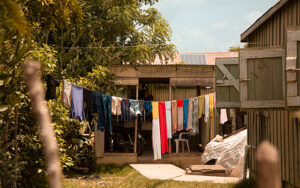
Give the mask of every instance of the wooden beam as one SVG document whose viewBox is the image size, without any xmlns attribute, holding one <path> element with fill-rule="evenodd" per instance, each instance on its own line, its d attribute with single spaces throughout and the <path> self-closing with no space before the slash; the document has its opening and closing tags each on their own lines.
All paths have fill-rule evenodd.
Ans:
<svg viewBox="0 0 300 188">
<path fill-rule="evenodd" d="M 134 145 L 134 153 L 137 153 L 137 136 L 138 122 L 138 117 L 136 117 L 135 122 L 135 130 Z M 139 90 L 139 86 L 137 83 L 136 88 L 136 98 L 138 101 Z"/>
<path fill-rule="evenodd" d="M 236 90 L 239 91 L 239 80 L 234 78 L 232 75 L 225 66 L 221 64 L 218 64 L 216 65 L 221 72 L 228 78 L 227 82 L 231 83 L 231 85 L 233 85 Z"/>
</svg>

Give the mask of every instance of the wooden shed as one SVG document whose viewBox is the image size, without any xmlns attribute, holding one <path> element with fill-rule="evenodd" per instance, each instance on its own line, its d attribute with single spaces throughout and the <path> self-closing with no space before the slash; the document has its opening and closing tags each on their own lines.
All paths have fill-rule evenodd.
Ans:
<svg viewBox="0 0 300 188">
<path fill-rule="evenodd" d="M 300 125 L 299 121 L 300 99 L 300 71 L 300 1 L 296 0 L 281 0 L 272 7 L 241 35 L 241 42 L 248 42 L 248 48 L 241 50 L 239 55 L 240 77 L 240 97 L 241 107 L 247 111 L 248 119 L 248 144 L 256 148 L 261 141 L 265 140 L 269 141 L 278 148 L 281 160 L 280 167 L 283 187 L 300 187 Z M 248 164 L 251 176 L 255 177 L 257 171 L 257 167 L 255 157 L 256 151 L 254 148 L 250 153 Z"/>
<path fill-rule="evenodd" d="M 190 98 L 210 93 L 215 90 L 215 65 L 194 65 L 172 64 L 170 65 L 139 65 L 135 66 L 131 65 L 116 65 L 111 67 L 111 72 L 116 75 L 115 84 L 120 85 L 127 86 L 133 90 L 134 95 L 126 96 L 129 97 L 139 99 L 140 97 L 142 88 L 146 87 L 148 91 L 153 97 L 153 101 L 182 100 L 180 99 Z M 136 148 L 136 143 L 133 153 L 112 153 L 105 150 L 105 133 L 101 132 L 96 132 L 96 155 L 98 163 L 113 163 L 117 164 L 141 162 L 153 162 L 152 147 L 149 151 L 149 156 L 137 157 Z M 200 163 L 200 153 L 175 153 L 170 146 L 171 140 L 169 140 L 169 152 L 168 157 L 164 157 L 164 162 L 174 162 L 179 163 L 185 161 L 184 163 L 187 164 L 195 159 Z M 190 147 L 192 150 L 193 144 L 199 149 L 198 143 L 206 143 L 210 140 L 203 140 L 203 134 L 211 133 L 209 129 L 206 130 L 200 130 L 200 135 L 195 136 L 190 138 Z M 151 139 L 152 123 L 150 122 L 145 122 L 142 127 L 145 136 L 148 141 L 152 143 Z M 135 131 L 135 144 L 137 137 L 137 120 L 127 123 L 125 126 L 133 127 Z M 215 134 L 220 130 L 214 128 Z"/>
</svg>

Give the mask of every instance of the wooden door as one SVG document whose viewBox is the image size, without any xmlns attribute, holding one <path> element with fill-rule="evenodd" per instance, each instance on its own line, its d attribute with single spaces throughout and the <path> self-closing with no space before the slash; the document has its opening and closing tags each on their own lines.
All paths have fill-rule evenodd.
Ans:
<svg viewBox="0 0 300 188">
<path fill-rule="evenodd" d="M 287 81 L 286 79 L 287 85 L 287 106 L 300 106 L 300 54 L 300 28 L 294 28 L 287 31 L 287 52 L 286 63 L 286 67 Z"/>
<path fill-rule="evenodd" d="M 240 51 L 240 90 L 241 108 L 278 108 L 285 107 L 285 50 L 280 48 L 275 48 L 261 49 L 257 48 L 255 49 L 248 49 Z"/>
<path fill-rule="evenodd" d="M 216 107 L 219 108 L 240 108 L 239 77 L 239 61 L 238 57 L 234 58 L 217 58 L 216 61 Z"/>
</svg>

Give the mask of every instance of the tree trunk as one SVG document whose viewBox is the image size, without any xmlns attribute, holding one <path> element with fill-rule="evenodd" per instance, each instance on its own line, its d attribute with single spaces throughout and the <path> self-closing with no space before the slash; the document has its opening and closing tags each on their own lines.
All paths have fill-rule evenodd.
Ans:
<svg viewBox="0 0 300 188">
<path fill-rule="evenodd" d="M 29 95 L 31 99 L 32 103 L 32 108 L 36 119 L 39 126 L 41 137 L 44 147 L 44 153 L 46 160 L 48 177 L 49 181 L 49 187 L 54 188 L 62 188 L 62 176 L 61 167 L 59 159 L 57 141 L 55 135 L 54 129 L 51 125 L 51 122 L 48 108 L 44 100 L 44 90 L 39 73 L 41 64 L 38 62 L 33 61 L 29 61 L 24 64 L 23 69 L 24 67 L 25 76 L 29 90 Z"/>
</svg>

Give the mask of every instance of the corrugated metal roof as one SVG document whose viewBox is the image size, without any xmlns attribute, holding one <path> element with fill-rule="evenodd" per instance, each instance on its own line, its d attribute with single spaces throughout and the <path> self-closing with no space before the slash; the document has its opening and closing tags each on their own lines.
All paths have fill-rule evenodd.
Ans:
<svg viewBox="0 0 300 188">
<path fill-rule="evenodd" d="M 208 64 L 206 62 L 206 58 L 204 54 L 180 54 L 180 57 L 181 61 L 188 65 L 204 65 Z"/>
</svg>

